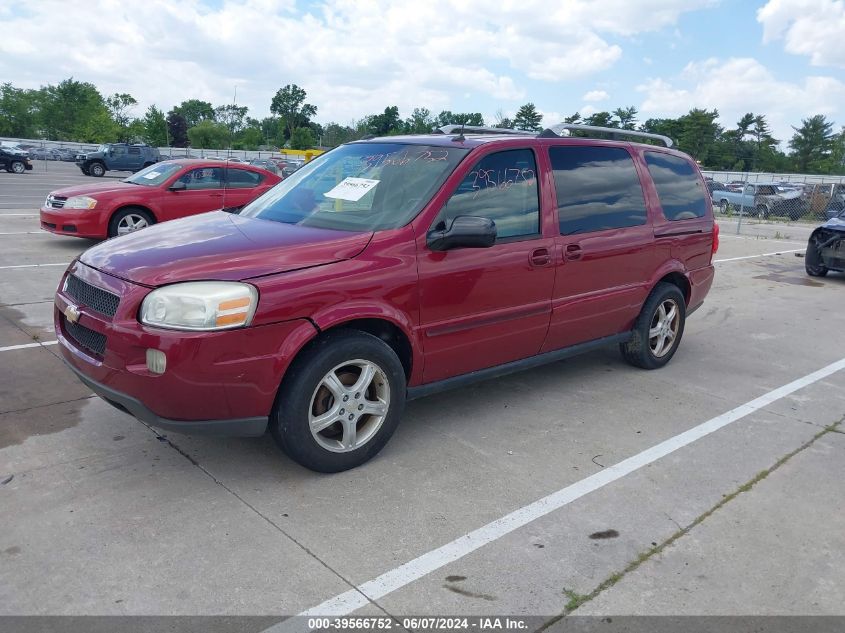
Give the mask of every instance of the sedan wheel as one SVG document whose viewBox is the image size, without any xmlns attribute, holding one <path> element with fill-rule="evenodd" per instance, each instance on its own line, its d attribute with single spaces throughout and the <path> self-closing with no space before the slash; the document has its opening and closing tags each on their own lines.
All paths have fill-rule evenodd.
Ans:
<svg viewBox="0 0 845 633">
<path fill-rule="evenodd" d="M 140 215 L 134 214 L 128 214 L 119 221 L 117 227 L 117 235 L 124 235 L 149 226 L 148 220 Z"/>
<path fill-rule="evenodd" d="M 11 171 L 17 174 L 23 174 L 25 171 L 25 166 L 23 162 L 19 161 L 14 161 L 11 165 Z"/>
</svg>

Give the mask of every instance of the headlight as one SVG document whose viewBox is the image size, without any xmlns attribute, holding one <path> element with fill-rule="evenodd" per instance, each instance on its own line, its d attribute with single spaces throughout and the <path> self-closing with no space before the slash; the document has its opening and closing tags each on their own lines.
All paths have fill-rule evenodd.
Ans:
<svg viewBox="0 0 845 633">
<path fill-rule="evenodd" d="M 184 330 L 220 330 L 248 326 L 251 321 L 257 307 L 258 293 L 254 287 L 240 282 L 225 282 L 202 281 L 178 283 L 155 290 L 145 297 L 141 307 L 140 318 L 142 323 L 164 328 Z"/>
<path fill-rule="evenodd" d="M 93 198 L 85 196 L 75 196 L 67 199 L 64 205 L 64 208 L 79 209 L 95 209 L 97 202 L 97 200 Z"/>
</svg>

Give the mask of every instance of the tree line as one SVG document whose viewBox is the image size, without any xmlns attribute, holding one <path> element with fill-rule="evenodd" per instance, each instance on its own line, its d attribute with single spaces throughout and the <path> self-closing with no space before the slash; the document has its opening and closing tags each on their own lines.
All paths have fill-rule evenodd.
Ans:
<svg viewBox="0 0 845 633">
<path fill-rule="evenodd" d="M 93 84 L 70 79 L 36 89 L 20 89 L 9 83 L 0 84 L 0 136 L 99 143 L 119 141 L 144 142 L 157 146 L 246 149 L 331 147 L 371 135 L 382 136 L 425 133 L 447 124 L 481 125 L 540 132 L 543 117 L 532 102 L 522 105 L 511 119 L 498 112 L 493 121 L 485 121 L 481 113 L 442 111 L 437 115 L 421 106 L 403 120 L 396 105 L 347 124 L 332 122 L 321 125 L 313 120 L 319 108 L 307 102 L 307 91 L 292 83 L 280 88 L 270 100 L 271 117 L 250 118 L 248 108 L 235 103 L 218 105 L 198 99 L 188 99 L 165 112 L 154 104 L 136 118 L 137 100 L 126 92 L 104 97 Z M 765 114 L 746 113 L 731 128 L 718 124 L 719 111 L 695 108 L 678 118 L 649 118 L 640 123 L 637 108 L 630 106 L 583 116 L 577 113 L 565 118 L 564 122 L 664 134 L 675 140 L 679 148 L 697 159 L 703 168 L 734 171 L 807 172 L 826 174 L 845 174 L 845 126 L 836 131 L 834 122 L 821 113 L 802 120 L 786 143 L 786 151 L 781 149 L 781 140 L 774 138 Z"/>
</svg>

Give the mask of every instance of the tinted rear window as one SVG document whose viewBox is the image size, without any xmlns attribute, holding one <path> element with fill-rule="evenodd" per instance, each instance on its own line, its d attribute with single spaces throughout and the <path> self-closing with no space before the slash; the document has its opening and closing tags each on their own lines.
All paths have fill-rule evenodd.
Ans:
<svg viewBox="0 0 845 633">
<path fill-rule="evenodd" d="M 649 171 L 656 187 L 665 218 L 671 221 L 703 217 L 706 211 L 706 206 L 704 188 L 698 175 L 692 164 L 687 160 L 667 154 L 655 152 L 644 152 Z"/>
<path fill-rule="evenodd" d="M 647 213 L 640 181 L 630 154 L 623 148 L 587 146 L 550 147 L 550 157 L 554 175 L 561 234 L 567 235 L 642 225 L 646 223 Z"/>
</svg>

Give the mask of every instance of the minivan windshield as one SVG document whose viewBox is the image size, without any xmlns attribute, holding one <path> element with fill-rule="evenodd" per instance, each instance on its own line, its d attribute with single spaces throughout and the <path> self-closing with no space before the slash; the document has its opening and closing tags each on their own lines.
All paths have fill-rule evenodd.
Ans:
<svg viewBox="0 0 845 633">
<path fill-rule="evenodd" d="M 427 203 L 469 150 L 461 148 L 397 143 L 353 143 L 341 146 L 313 160 L 242 210 L 241 216 L 312 227 L 351 231 L 374 231 L 400 227 L 408 223 Z"/>
</svg>

